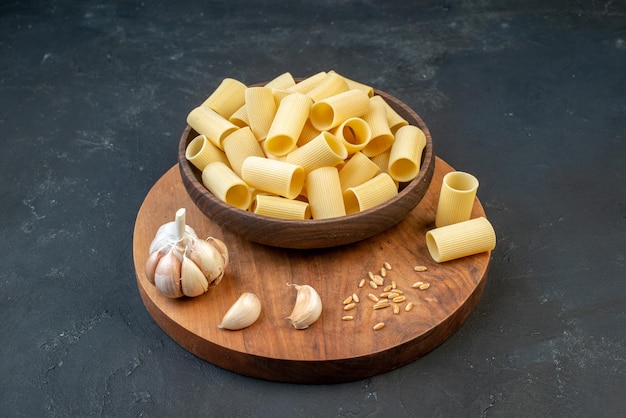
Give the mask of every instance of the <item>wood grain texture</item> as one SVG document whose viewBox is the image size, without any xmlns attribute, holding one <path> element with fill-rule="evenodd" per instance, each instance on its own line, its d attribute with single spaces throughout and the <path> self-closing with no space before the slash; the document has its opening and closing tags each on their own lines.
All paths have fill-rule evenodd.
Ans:
<svg viewBox="0 0 626 418">
<path fill-rule="evenodd" d="M 332 248 L 308 250 L 283 249 L 254 243 L 218 226 L 200 212 L 190 199 L 182 183 L 177 166 L 173 167 L 155 184 L 138 212 L 134 233 L 133 251 L 138 289 L 148 312 L 167 334 L 190 352 L 220 367 L 248 376 L 276 381 L 299 383 L 330 383 L 356 380 L 392 370 L 415 360 L 440 345 L 462 325 L 478 303 L 486 281 L 490 252 L 438 264 L 431 259 L 425 243 L 425 232 L 433 228 L 436 204 L 443 175 L 453 169 L 437 157 L 432 183 L 422 201 L 405 219 L 389 230 L 355 244 Z M 176 209 L 187 208 L 187 222 L 201 237 L 214 236 L 223 240 L 230 250 L 231 262 L 221 283 L 199 298 L 172 300 L 162 296 L 146 279 L 144 269 L 150 243 L 160 225 L 173 219 Z M 379 293 L 368 286 L 358 289 L 358 283 L 370 271 L 377 272 L 386 261 L 393 266 L 386 278 L 386 284 L 394 280 L 414 306 L 413 311 L 393 315 L 391 308 L 373 311 L 367 293 Z M 286 283 L 311 284 L 319 293 L 325 306 L 322 315 L 308 330 L 295 330 L 286 319 L 294 304 L 297 291 Z M 255 324 L 241 331 L 228 331 L 216 328 L 224 314 L 239 295 L 247 291 L 257 294 L 263 303 L 261 316 Z M 342 300 L 353 293 L 359 294 L 360 301 L 355 310 L 348 312 L 356 318 L 351 322 L 342 321 Z M 415 290 L 410 285 L 419 280 L 432 284 L 426 291 Z M 480 202 L 476 198 L 472 217 L 485 216 Z M 373 331 L 371 326 L 381 321 L 387 325 L 381 330 Z M 417 273 L 412 268 L 417 265 L 427 266 L 429 271 Z"/>
<path fill-rule="evenodd" d="M 222 201 L 209 192 L 202 183 L 201 172 L 186 160 L 185 151 L 187 146 L 198 134 L 188 126 L 183 133 L 179 143 L 178 156 L 180 172 L 184 186 L 187 190 L 192 200 L 205 215 L 224 228 L 235 232 L 254 242 L 278 247 L 298 249 L 332 247 L 349 244 L 371 237 L 401 222 L 410 211 L 420 202 L 429 186 L 434 170 L 435 159 L 431 134 L 423 120 L 408 106 L 396 98 L 382 91 L 375 90 L 395 111 L 411 124 L 420 128 L 426 136 L 426 143 L 418 176 L 410 182 L 401 184 L 399 194 L 384 203 L 363 212 L 336 218 L 303 221 L 278 219 L 259 215 L 238 209 Z"/>
</svg>

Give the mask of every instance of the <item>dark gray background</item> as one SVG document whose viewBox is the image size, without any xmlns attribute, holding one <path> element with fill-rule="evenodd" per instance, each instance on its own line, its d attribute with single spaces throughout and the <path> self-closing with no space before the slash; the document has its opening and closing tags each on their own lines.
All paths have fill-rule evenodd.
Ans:
<svg viewBox="0 0 626 418">
<path fill-rule="evenodd" d="M 623 1 L 526 1 L 410 2 L 376 1 L 249 2 L 69 1 L 3 1 L 0 7 L 0 288 L 0 410 L 4 416 L 502 416 L 618 416 L 626 406 L 625 276 L 626 200 L 625 172 L 626 60 L 626 7 Z M 315 386 L 282 384 L 250 379 L 218 368 L 191 355 L 163 333 L 146 311 L 137 292 L 132 259 L 132 232 L 137 211 L 151 186 L 173 165 L 187 113 L 227 76 L 249 83 L 268 80 L 287 70 L 300 77 L 331 69 L 395 95 L 419 112 L 431 130 L 437 154 L 456 168 L 475 174 L 481 182 L 478 195 L 499 236 L 483 298 L 465 325 L 445 343 L 426 356 L 398 370 L 354 383 Z"/>
</svg>

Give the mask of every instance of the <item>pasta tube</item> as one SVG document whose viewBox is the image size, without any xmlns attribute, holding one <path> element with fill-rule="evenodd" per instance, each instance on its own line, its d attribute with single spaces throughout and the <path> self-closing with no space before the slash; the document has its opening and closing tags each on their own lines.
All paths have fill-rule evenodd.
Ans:
<svg viewBox="0 0 626 418">
<path fill-rule="evenodd" d="M 244 160 L 249 156 L 266 157 L 259 143 L 249 127 L 244 127 L 232 133 L 223 140 L 224 152 L 232 169 L 237 175 L 241 177 L 241 168 Z"/>
<path fill-rule="evenodd" d="M 362 151 L 367 157 L 373 157 L 386 151 L 392 145 L 394 138 L 387 121 L 387 115 L 385 105 L 379 101 L 372 98 L 369 101 L 369 111 L 362 117 L 370 126 L 372 133 L 372 137 L 368 144 Z"/>
<path fill-rule="evenodd" d="M 336 128 L 331 131 L 344 145 L 349 155 L 351 155 L 365 147 L 371 139 L 371 130 L 368 124 L 363 119 L 355 117 L 347 119 Z"/>
<path fill-rule="evenodd" d="M 323 80 L 326 76 L 326 72 L 322 71 L 308 77 L 295 84 L 294 86 L 287 88 L 292 92 L 296 92 L 300 93 L 305 94 L 313 88 Z"/>
<path fill-rule="evenodd" d="M 407 125 L 400 128 L 397 132 L 392 146 L 390 152 L 388 167 L 388 171 L 392 178 L 399 182 L 407 182 L 413 179 L 418 175 L 420 168 L 422 152 L 426 145 L 426 138 L 422 130 L 417 127 L 411 125 Z"/>
<path fill-rule="evenodd" d="M 335 166 L 344 161 L 347 157 L 347 150 L 339 140 L 335 136 L 328 132 L 322 132 L 311 141 L 295 150 L 287 155 L 286 161 L 301 166 L 307 172 L 326 166 Z"/>
<path fill-rule="evenodd" d="M 369 104 L 369 98 L 365 92 L 357 89 L 353 89 L 327 98 L 314 103 L 311 108 L 310 117 L 312 125 L 320 131 L 329 130 L 337 126 L 350 117 L 359 117 L 368 112 Z"/>
<path fill-rule="evenodd" d="M 439 227 L 469 220 L 470 218 L 476 194 L 479 184 L 478 180 L 470 174 L 465 172 L 455 171 L 446 174 L 443 179 L 436 212 L 435 225 Z"/>
<path fill-rule="evenodd" d="M 205 187 L 215 196 L 219 199 L 238 208 L 245 210 L 249 208 L 251 201 L 251 192 L 248 186 L 227 166 L 220 162 L 214 162 L 207 165 L 202 172 L 202 181 Z"/>
<path fill-rule="evenodd" d="M 406 120 L 401 116 L 380 96 L 371 97 L 371 100 L 375 100 L 383 103 L 386 109 L 387 113 L 387 119 L 391 132 L 395 134 L 398 129 L 409 124 L 407 120 Z"/>
<path fill-rule="evenodd" d="M 229 162 L 224 152 L 216 147 L 213 143 L 208 140 L 205 135 L 198 135 L 188 144 L 185 153 L 186 158 L 197 168 L 201 171 L 210 163 L 219 161 L 229 166 Z"/>
<path fill-rule="evenodd" d="M 371 179 L 378 174 L 380 171 L 379 167 L 370 159 L 360 152 L 356 152 L 339 171 L 339 177 L 343 193 L 347 188 L 357 186 Z"/>
<path fill-rule="evenodd" d="M 398 192 L 395 184 L 392 178 L 387 173 L 382 173 L 360 185 L 348 188 L 343 193 L 344 202 L 347 214 L 357 213 L 374 207 L 396 196 Z"/>
<path fill-rule="evenodd" d="M 192 110 L 187 117 L 187 122 L 197 133 L 204 135 L 216 146 L 221 150 L 223 150 L 222 141 L 224 138 L 234 131 L 238 129 L 238 127 L 208 107 L 200 106 Z"/>
<path fill-rule="evenodd" d="M 268 133 L 264 145 L 266 150 L 271 153 L 280 156 L 285 155 L 295 148 L 298 138 L 309 115 L 311 104 L 311 100 L 308 96 L 298 93 L 293 93 L 282 99 Z"/>
<path fill-rule="evenodd" d="M 321 219 L 341 216 L 345 216 L 346 213 L 341 191 L 341 187 L 338 174 L 338 170 L 334 167 L 322 167 L 308 173 L 306 179 L 306 189 L 313 219 Z"/>
<path fill-rule="evenodd" d="M 265 140 L 268 132 L 276 113 L 276 103 L 273 94 L 272 89 L 268 87 L 250 87 L 245 90 L 245 103 L 247 110 L 250 128 L 259 142 Z"/>
<path fill-rule="evenodd" d="M 473 219 L 441 227 L 431 230 L 426 233 L 426 243 L 430 254 L 435 261 L 439 263 L 492 250 L 496 247 L 496 237 L 494 229 L 488 220 L 484 216 Z"/>
<path fill-rule="evenodd" d="M 293 77 L 290 72 L 286 72 L 276 77 L 272 80 L 265 84 L 265 87 L 276 89 L 287 89 L 296 85 L 295 81 Z"/>
<path fill-rule="evenodd" d="M 359 89 L 365 91 L 368 95 L 370 97 L 374 96 L 374 91 L 373 87 L 370 86 L 354 80 L 348 78 L 344 76 L 342 76 L 346 82 L 350 90 L 351 89 Z M 333 70 L 332 69 L 329 73 L 329 74 L 333 73 L 337 73 Z"/>
<path fill-rule="evenodd" d="M 302 201 L 283 198 L 278 196 L 262 195 L 257 195 L 251 206 L 251 211 L 257 214 L 267 216 L 285 219 L 304 220 L 309 219 L 311 216 L 310 208 L 308 203 Z"/>
<path fill-rule="evenodd" d="M 322 81 L 306 93 L 315 102 L 326 98 L 349 90 L 348 85 L 343 77 L 335 73 L 328 73 Z"/>
<path fill-rule="evenodd" d="M 237 80 L 230 78 L 225 78 L 209 97 L 202 103 L 202 106 L 208 107 L 216 112 L 226 119 L 230 118 L 231 115 L 244 104 L 244 92 L 246 88 L 246 85 Z"/>
<path fill-rule="evenodd" d="M 257 189 L 288 198 L 293 199 L 299 195 L 303 187 L 305 179 L 305 174 L 304 170 L 301 166 L 287 162 L 252 156 L 244 159 L 241 170 L 242 174 L 242 178 L 248 185 Z"/>
</svg>

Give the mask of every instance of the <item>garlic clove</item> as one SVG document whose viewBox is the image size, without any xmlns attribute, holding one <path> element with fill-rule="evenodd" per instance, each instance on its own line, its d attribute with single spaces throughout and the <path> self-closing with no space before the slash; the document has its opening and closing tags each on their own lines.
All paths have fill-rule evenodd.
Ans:
<svg viewBox="0 0 626 418">
<path fill-rule="evenodd" d="M 145 273 L 148 280 L 151 284 L 155 285 L 155 273 L 156 267 L 164 254 L 160 251 L 155 251 L 151 253 L 146 262 L 145 269 Z"/>
<path fill-rule="evenodd" d="M 192 260 L 185 255 L 183 255 L 183 260 L 181 266 L 181 286 L 183 294 L 189 297 L 193 297 L 201 295 L 207 291 L 209 286 L 208 282 L 202 271 L 200 269 Z"/>
<path fill-rule="evenodd" d="M 192 243 L 189 252 L 189 257 L 200 269 L 208 281 L 210 286 L 218 285 L 223 277 L 226 264 L 222 255 L 214 245 L 206 241 L 199 239 L 192 240 Z"/>
<path fill-rule="evenodd" d="M 232 330 L 239 330 L 247 327 L 251 325 L 259 318 L 261 311 L 261 303 L 259 299 L 254 293 L 246 292 L 241 295 L 238 299 L 229 309 L 224 316 L 217 328 Z"/>
<path fill-rule="evenodd" d="M 295 304 L 291 314 L 287 318 L 295 328 L 299 330 L 308 328 L 312 324 L 319 318 L 322 312 L 322 302 L 320 296 L 314 288 L 308 285 L 300 285 L 292 284 L 297 290 L 297 295 Z"/>
<path fill-rule="evenodd" d="M 155 285 L 160 292 L 165 296 L 171 298 L 178 298 L 183 296 L 180 282 L 181 272 L 181 263 L 171 251 L 162 256 L 162 257 L 156 266 L 154 278 Z"/>
<path fill-rule="evenodd" d="M 212 237 L 208 237 L 206 241 L 210 244 L 214 246 L 216 248 L 223 258 L 224 262 L 224 267 L 228 266 L 229 260 L 229 255 L 228 250 L 224 242 L 216 238 Z"/>
</svg>

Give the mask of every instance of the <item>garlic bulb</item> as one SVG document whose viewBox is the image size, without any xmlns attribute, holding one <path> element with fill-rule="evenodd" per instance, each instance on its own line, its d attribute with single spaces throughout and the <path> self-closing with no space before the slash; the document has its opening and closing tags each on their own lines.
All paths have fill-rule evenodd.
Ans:
<svg viewBox="0 0 626 418">
<path fill-rule="evenodd" d="M 312 324 L 319 318 L 322 312 L 322 302 L 320 296 L 314 288 L 308 285 L 300 285 L 292 284 L 297 290 L 296 302 L 291 313 L 287 318 L 295 328 L 299 330 L 308 328 Z"/>
<path fill-rule="evenodd" d="M 254 293 L 246 292 L 240 296 L 236 302 L 227 311 L 218 327 L 222 329 L 239 330 L 247 327 L 253 324 L 258 318 L 261 312 L 261 304 L 259 299 Z"/>
<path fill-rule="evenodd" d="M 221 240 L 211 237 L 206 240 L 200 239 L 192 228 L 185 224 L 186 209 L 182 208 L 176 212 L 175 221 L 164 224 L 158 229 L 149 249 L 150 254 L 146 262 L 145 271 L 147 279 L 164 295 L 171 298 L 179 298 L 183 296 L 193 297 L 201 295 L 207 291 L 210 286 L 215 286 L 222 280 L 229 258 L 227 247 Z"/>
</svg>

